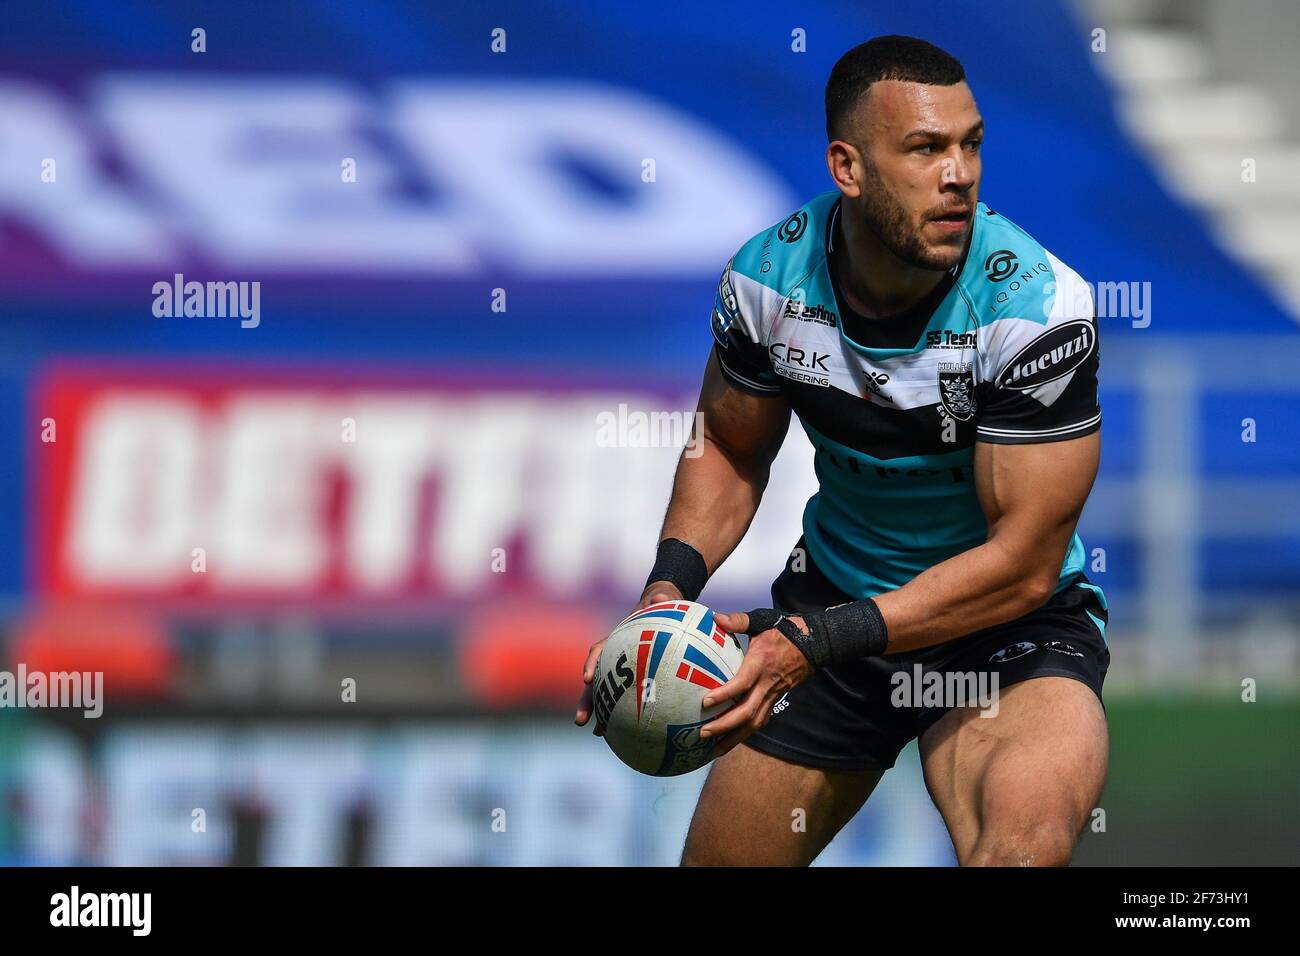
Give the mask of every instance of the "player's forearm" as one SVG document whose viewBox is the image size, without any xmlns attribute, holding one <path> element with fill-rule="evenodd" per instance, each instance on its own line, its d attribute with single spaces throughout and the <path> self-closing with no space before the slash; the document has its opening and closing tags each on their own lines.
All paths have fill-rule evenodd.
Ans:
<svg viewBox="0 0 1300 956">
<path fill-rule="evenodd" d="M 994 538 L 982 545 L 935 565 L 898 589 L 874 597 L 886 624 L 889 638 L 888 653 L 908 651 L 941 643 L 1018 618 L 1042 605 L 1052 595 L 1063 554 L 1053 561 L 1046 548 L 1037 558 L 1012 550 Z"/>
<path fill-rule="evenodd" d="M 748 632 L 752 635 L 775 628 L 800 650 L 815 668 L 869 657 L 912 650 L 940 643 L 1019 617 L 1045 602 L 1051 594 L 1056 579 L 1036 569 L 1051 566 L 1051 562 L 1029 563 L 1023 549 L 1006 549 L 1001 542 L 990 542 L 936 565 L 901 588 L 866 599 L 788 617 L 775 609 L 756 609 L 746 614 Z"/>
<path fill-rule="evenodd" d="M 680 458 L 660 539 L 677 538 L 689 544 L 701 553 L 710 575 L 717 569 L 741 541 L 755 515 L 770 474 L 770 463 L 730 452 L 707 434 L 702 441 L 700 456 Z"/>
</svg>

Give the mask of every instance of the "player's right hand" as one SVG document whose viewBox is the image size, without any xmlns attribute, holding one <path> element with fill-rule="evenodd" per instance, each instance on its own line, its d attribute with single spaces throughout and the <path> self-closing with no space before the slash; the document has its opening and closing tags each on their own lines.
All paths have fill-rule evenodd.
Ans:
<svg viewBox="0 0 1300 956">
<path fill-rule="evenodd" d="M 595 678 L 595 670 L 605 639 L 601 639 L 590 647 L 582 673 L 584 685 L 575 717 L 575 723 L 579 726 L 585 725 L 590 718 L 593 706 L 592 699 L 592 684 Z M 656 603 L 671 601 L 681 601 L 685 599 L 676 585 L 661 581 L 651 583 L 645 590 L 630 614 Z M 600 736 L 598 728 L 593 727 L 593 733 Z"/>
</svg>

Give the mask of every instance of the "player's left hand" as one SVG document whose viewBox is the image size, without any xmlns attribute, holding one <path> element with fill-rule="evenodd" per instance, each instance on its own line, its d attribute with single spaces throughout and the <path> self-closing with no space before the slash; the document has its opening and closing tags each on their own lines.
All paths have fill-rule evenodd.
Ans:
<svg viewBox="0 0 1300 956">
<path fill-rule="evenodd" d="M 812 673 L 812 665 L 801 651 L 774 627 L 751 636 L 742 665 L 733 679 L 704 697 L 703 703 L 706 708 L 731 699 L 736 701 L 734 706 L 701 729 L 701 739 L 716 738 L 715 758 L 724 755 L 769 721 L 774 706 L 781 696 Z M 731 633 L 749 633 L 749 614 L 741 613 L 715 614 L 715 622 L 725 631 Z M 787 618 L 807 634 L 807 627 L 800 616 L 787 614 Z"/>
</svg>

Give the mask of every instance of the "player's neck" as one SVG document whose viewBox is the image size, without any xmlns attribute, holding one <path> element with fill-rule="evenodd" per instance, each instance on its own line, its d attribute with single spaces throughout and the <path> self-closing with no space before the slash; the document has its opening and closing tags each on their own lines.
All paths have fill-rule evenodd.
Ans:
<svg viewBox="0 0 1300 956">
<path fill-rule="evenodd" d="M 944 279 L 946 272 L 916 268 L 898 259 L 869 228 L 840 215 L 839 222 L 842 241 L 835 243 L 836 277 L 848 305 L 866 317 L 886 317 L 903 312 L 920 302 Z"/>
</svg>

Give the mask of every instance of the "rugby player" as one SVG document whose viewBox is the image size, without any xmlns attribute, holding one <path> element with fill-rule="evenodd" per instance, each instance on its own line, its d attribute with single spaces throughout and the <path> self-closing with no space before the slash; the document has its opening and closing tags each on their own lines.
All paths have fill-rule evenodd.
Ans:
<svg viewBox="0 0 1300 956">
<path fill-rule="evenodd" d="M 803 536 L 771 589 L 774 607 L 716 617 L 725 630 L 752 635 L 738 676 L 704 700 L 735 704 L 701 730 L 717 747 L 683 850 L 684 865 L 802 865 L 810 863 L 860 808 L 905 745 L 918 737 L 925 781 L 962 865 L 1065 865 L 1099 797 L 1108 763 L 1108 730 L 1100 695 L 1108 663 L 1106 598 L 1084 573 L 1085 553 L 1074 529 L 1097 472 L 1100 445 L 1095 310 L 1084 280 L 1025 232 L 978 200 L 984 125 L 959 61 L 916 37 L 886 36 L 855 47 L 837 62 L 826 85 L 827 165 L 835 187 L 743 245 L 723 271 L 711 321 L 715 341 L 702 384 L 703 453 L 679 462 L 653 571 L 638 606 L 696 597 L 751 524 L 793 410 L 812 442 L 820 488 L 803 513 Z M 895 673 L 997 674 L 997 709 L 891 701 Z M 575 718 L 584 725 L 592 712 L 588 687 Z M 600 644 L 585 662 L 583 679 L 591 684 Z"/>
</svg>

